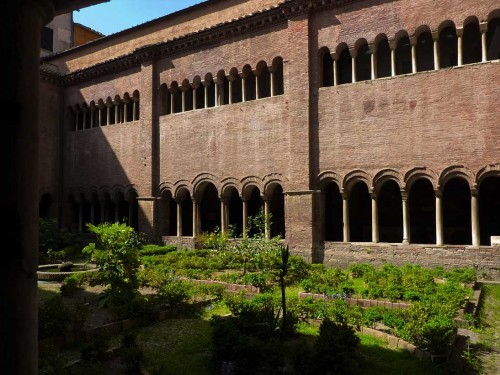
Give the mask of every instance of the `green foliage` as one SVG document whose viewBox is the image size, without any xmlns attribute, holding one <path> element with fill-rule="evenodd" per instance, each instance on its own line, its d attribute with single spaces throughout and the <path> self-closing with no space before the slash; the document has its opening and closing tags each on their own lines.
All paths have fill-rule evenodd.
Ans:
<svg viewBox="0 0 500 375">
<path fill-rule="evenodd" d="M 84 248 L 83 252 L 94 258 L 99 268 L 99 275 L 93 280 L 93 284 L 98 284 L 108 286 L 101 296 L 101 301 L 104 306 L 125 304 L 131 301 L 138 292 L 139 283 L 138 276 L 140 261 L 138 250 L 144 242 L 144 235 L 135 231 L 124 223 L 104 223 L 97 226 L 88 223 L 89 230 L 95 234 L 99 244 L 91 243 Z"/>
<path fill-rule="evenodd" d="M 142 247 L 139 251 L 140 257 L 149 256 L 164 255 L 166 254 L 177 250 L 177 246 L 175 245 L 165 245 L 147 244 Z"/>
<path fill-rule="evenodd" d="M 61 295 L 55 295 L 45 300 L 46 301 L 39 306 L 38 319 L 38 334 L 40 339 L 57 336 L 62 334 L 71 326 L 71 312 L 63 303 Z"/>
<path fill-rule="evenodd" d="M 231 226 L 229 226 L 228 231 L 223 234 L 219 227 L 216 227 L 212 232 L 203 234 L 201 240 L 203 248 L 215 250 L 219 251 L 223 251 L 227 250 L 227 247 L 231 238 L 234 237 L 234 228 Z"/>
<path fill-rule="evenodd" d="M 92 362 L 103 361 L 109 358 L 107 351 L 110 348 L 109 337 L 106 333 L 99 331 L 91 340 L 82 347 L 81 352 L 81 360 L 84 362 Z"/>
<path fill-rule="evenodd" d="M 71 233 L 64 229 L 59 229 L 56 220 L 51 218 L 43 219 L 45 218 L 39 218 L 39 250 L 41 254 L 42 262 L 47 256 L 47 261 L 58 261 L 67 259 L 80 254 L 82 247 L 82 243 L 79 236 Z"/>
<path fill-rule="evenodd" d="M 356 335 L 354 329 L 350 326 L 344 323 L 338 323 L 334 322 L 329 319 L 324 319 L 321 324 L 319 331 L 319 336 L 314 344 L 313 351 L 313 359 L 312 363 L 314 367 L 310 374 L 350 374 L 351 362 L 353 358 L 354 350 L 358 345 L 360 340 Z"/>
<path fill-rule="evenodd" d="M 134 332 L 126 332 L 123 336 L 121 340 L 120 357 L 122 361 L 126 366 L 126 372 L 131 375 L 140 373 L 140 366 L 144 358 L 144 354 L 143 351 L 137 342 L 137 334 Z"/>
<path fill-rule="evenodd" d="M 300 282 L 301 287 L 307 292 L 314 293 L 323 294 L 328 297 L 333 298 L 342 296 L 344 299 L 354 293 L 354 286 L 351 280 L 349 280 L 349 274 L 345 271 L 338 268 L 330 268 L 320 264 L 316 264 L 311 267 L 308 277 L 304 279 Z"/>
</svg>

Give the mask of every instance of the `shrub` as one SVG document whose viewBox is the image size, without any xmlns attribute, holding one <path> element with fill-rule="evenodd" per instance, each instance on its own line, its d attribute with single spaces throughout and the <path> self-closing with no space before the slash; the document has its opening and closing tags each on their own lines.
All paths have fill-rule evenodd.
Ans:
<svg viewBox="0 0 500 375">
<path fill-rule="evenodd" d="M 38 326 L 39 338 L 46 338 L 61 335 L 70 327 L 71 319 L 70 311 L 64 304 L 60 295 L 56 295 L 49 298 L 39 307 L 38 320 Z"/>
<path fill-rule="evenodd" d="M 314 369 L 312 373 L 320 375 L 325 374 L 346 374 L 350 373 L 351 363 L 352 357 L 354 350 L 358 345 L 360 340 L 356 335 L 354 329 L 350 326 L 344 323 L 337 323 L 325 318 L 322 322 L 319 329 L 319 336 L 314 344 L 313 351 L 313 362 Z"/>
<path fill-rule="evenodd" d="M 176 245 L 164 245 L 162 246 L 154 244 L 147 244 L 142 247 L 139 251 L 140 257 L 148 256 L 166 255 L 165 254 L 178 250 Z"/>
</svg>

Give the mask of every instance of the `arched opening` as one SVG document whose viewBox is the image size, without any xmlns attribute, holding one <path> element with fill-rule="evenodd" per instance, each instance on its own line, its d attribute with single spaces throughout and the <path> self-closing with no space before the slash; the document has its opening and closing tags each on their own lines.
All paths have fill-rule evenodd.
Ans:
<svg viewBox="0 0 500 375">
<path fill-rule="evenodd" d="M 349 212 L 350 234 L 350 242 L 372 242 L 371 233 L 371 198 L 367 186 L 364 182 L 358 181 L 353 187 L 349 195 Z"/>
<path fill-rule="evenodd" d="M 177 204 L 174 199 L 171 192 L 166 190 L 161 193 L 160 206 L 160 224 L 159 226 L 161 236 L 173 236 L 177 235 Z"/>
<path fill-rule="evenodd" d="M 91 205 L 92 209 L 91 216 L 91 220 L 92 224 L 97 225 L 101 223 L 101 214 L 102 208 L 97 193 L 92 193 L 90 200 Z"/>
<path fill-rule="evenodd" d="M 200 202 L 199 205 L 201 232 L 206 233 L 214 232 L 216 228 L 221 228 L 221 215 L 220 201 L 216 187 L 211 183 L 207 182 L 200 186 L 199 189 Z"/>
<path fill-rule="evenodd" d="M 272 66 L 273 70 L 273 86 L 274 94 L 272 95 L 283 95 L 284 93 L 284 79 L 283 64 L 283 60 L 281 57 L 277 57 L 275 58 L 274 58 Z"/>
<path fill-rule="evenodd" d="M 469 64 L 479 62 L 481 62 L 482 58 L 481 35 L 478 21 L 474 22 L 471 22 L 466 25 L 463 30 L 462 44 L 463 62 L 465 64 Z"/>
<path fill-rule="evenodd" d="M 182 92 L 179 87 L 178 87 L 176 82 L 174 82 L 171 86 L 170 90 L 171 96 L 171 101 L 173 101 L 172 113 L 177 113 L 182 112 Z"/>
<path fill-rule="evenodd" d="M 66 219 L 67 217 L 68 222 L 66 223 L 68 228 L 71 233 L 77 233 L 78 231 L 79 213 L 79 208 L 75 198 L 72 194 L 68 196 L 68 198 L 66 206 L 67 210 L 67 214 Z"/>
<path fill-rule="evenodd" d="M 403 227 L 402 204 L 401 194 L 399 186 L 394 180 L 388 180 L 383 183 L 377 195 L 378 216 L 379 228 L 379 240 L 382 242 L 401 243 L 403 239 Z"/>
<path fill-rule="evenodd" d="M 252 220 L 258 217 L 262 213 L 263 207 L 263 201 L 260 192 L 259 188 L 255 186 L 249 186 L 250 191 L 251 189 L 247 203 L 247 215 L 249 228 L 249 236 L 253 236 L 259 234 L 259 230 L 264 228 L 257 228 L 253 225 L 251 225 Z"/>
<path fill-rule="evenodd" d="M 471 232 L 471 192 L 468 184 L 463 178 L 453 178 L 447 182 L 444 187 L 442 199 L 443 221 L 444 244 L 457 245 L 471 244 L 472 235 Z"/>
<path fill-rule="evenodd" d="M 320 76 L 321 87 L 326 87 L 333 86 L 334 82 L 333 75 L 333 60 L 330 53 L 329 48 L 323 47 L 320 51 L 320 55 L 321 67 L 320 71 L 321 77 Z"/>
<path fill-rule="evenodd" d="M 371 53 L 369 49 L 368 44 L 365 42 L 359 46 L 357 51 L 357 55 L 355 60 L 356 76 L 356 81 L 363 81 L 371 79 Z"/>
<path fill-rule="evenodd" d="M 184 111 L 189 111 L 193 110 L 193 91 L 191 86 L 188 80 L 186 78 L 182 83 L 182 89 L 181 87 L 182 93 L 180 94 L 184 96 Z"/>
<path fill-rule="evenodd" d="M 229 81 L 226 75 L 224 70 L 220 70 L 217 74 L 218 94 L 219 98 L 218 99 L 218 104 L 221 105 L 225 105 L 229 104 Z"/>
<path fill-rule="evenodd" d="M 230 76 L 229 80 L 231 80 L 231 102 L 233 103 L 237 103 L 242 102 L 242 79 L 236 68 L 232 68 L 230 72 Z"/>
<path fill-rule="evenodd" d="M 391 75 L 391 50 L 387 38 L 384 38 L 378 43 L 376 56 L 377 62 L 377 78 L 390 77 Z"/>
<path fill-rule="evenodd" d="M 138 218 L 138 211 L 139 209 L 137 197 L 138 197 L 137 193 L 134 191 L 130 191 L 127 195 L 126 203 L 128 207 L 128 225 L 137 230 L 139 229 Z"/>
<path fill-rule="evenodd" d="M 136 121 L 140 119 L 140 94 L 138 90 L 135 90 L 133 93 L 132 102 L 133 100 L 133 109 L 135 109 L 135 116 L 133 116 L 133 121 Z"/>
<path fill-rule="evenodd" d="M 258 95 L 259 98 L 264 98 L 271 96 L 270 88 L 271 90 L 270 79 L 270 72 L 265 62 L 261 61 L 257 67 Z"/>
<path fill-rule="evenodd" d="M 396 74 L 400 75 L 412 73 L 412 67 L 411 46 L 409 36 L 405 36 L 400 38 L 397 44 L 395 53 L 396 61 Z"/>
<path fill-rule="evenodd" d="M 88 228 L 86 224 L 91 223 L 91 205 L 90 203 L 84 195 L 81 195 L 80 199 L 81 213 L 81 225 L 82 223 L 81 232 L 83 233 L 88 232 Z"/>
<path fill-rule="evenodd" d="M 170 94 L 169 94 L 167 85 L 164 82 L 160 87 L 159 97 L 160 105 L 159 107 L 160 115 L 165 115 L 170 114 L 170 107 L 171 109 L 170 100 Z"/>
<path fill-rule="evenodd" d="M 440 31 L 439 38 L 439 43 L 440 65 L 441 68 L 445 68 L 455 66 L 458 64 L 458 54 L 457 39 L 458 39 L 455 27 L 453 26 L 447 26 Z"/>
<path fill-rule="evenodd" d="M 122 192 L 118 192 L 115 194 L 114 201 L 116 206 L 115 207 L 115 220 L 116 222 L 125 223 L 129 224 L 129 206 Z"/>
<path fill-rule="evenodd" d="M 177 192 L 177 199 L 180 203 L 181 207 L 181 228 L 182 226 L 181 236 L 193 236 L 193 205 L 192 200 L 189 193 L 187 189 L 183 188 Z"/>
<path fill-rule="evenodd" d="M 343 204 L 342 199 L 338 185 L 335 182 L 331 181 L 323 188 L 324 200 L 324 237 L 325 241 L 343 241 Z"/>
<path fill-rule="evenodd" d="M 201 84 L 199 84 L 196 88 L 194 94 L 195 99 L 196 97 L 196 104 L 195 109 L 201 109 L 205 107 L 205 90 L 203 85 Z"/>
<path fill-rule="evenodd" d="M 416 52 L 417 72 L 425 71 L 434 70 L 434 48 L 433 46 L 434 42 L 431 33 L 427 31 L 420 34 L 417 39 Z"/>
<path fill-rule="evenodd" d="M 245 77 L 245 88 L 244 86 L 245 94 L 245 101 L 255 100 L 256 98 L 256 79 L 254 74 L 250 66 L 249 65 L 245 65 L 243 69 L 243 73 Z"/>
<path fill-rule="evenodd" d="M 243 228 L 242 224 L 243 216 L 243 205 L 239 195 L 237 189 L 231 186 L 226 193 L 230 196 L 227 201 L 228 225 L 232 230 L 234 237 L 241 237 L 243 233 Z"/>
<path fill-rule="evenodd" d="M 427 178 L 422 178 L 417 180 L 412 184 L 408 199 L 410 223 L 410 240 L 412 243 L 423 244 L 435 244 L 436 242 L 435 222 L 436 218 L 435 203 L 435 193 L 431 182 Z"/>
<path fill-rule="evenodd" d="M 491 236 L 500 236 L 500 176 L 491 176 L 485 178 L 480 184 L 478 201 L 479 207 L 480 239 L 480 245 L 491 246 Z"/>
<path fill-rule="evenodd" d="M 487 50 L 487 60 L 495 60 L 500 59 L 500 18 L 492 18 L 488 23 L 486 38 Z"/>
<path fill-rule="evenodd" d="M 47 193 L 46 193 L 44 194 L 43 194 L 39 202 L 39 217 L 45 219 L 53 217 L 55 217 L 54 212 L 55 214 L 54 206 L 53 208 L 54 203 L 53 199 L 51 195 Z"/>
<path fill-rule="evenodd" d="M 268 188 L 269 209 L 271 216 L 270 234 L 272 238 L 273 237 L 280 236 L 281 238 L 285 238 L 285 207 L 283 189 L 280 184 L 274 184 Z"/>
<path fill-rule="evenodd" d="M 216 98 L 215 97 L 215 83 L 211 74 L 209 72 L 205 77 L 204 85 L 206 86 L 207 103 L 207 107 L 214 107 L 216 103 L 215 102 Z"/>
<path fill-rule="evenodd" d="M 352 83 L 352 58 L 347 47 L 345 47 L 340 54 L 337 63 L 337 72 L 338 84 Z"/>
</svg>

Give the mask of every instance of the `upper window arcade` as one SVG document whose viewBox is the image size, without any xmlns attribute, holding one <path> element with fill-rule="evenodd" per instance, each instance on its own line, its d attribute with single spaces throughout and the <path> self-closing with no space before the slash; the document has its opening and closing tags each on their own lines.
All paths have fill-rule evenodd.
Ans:
<svg viewBox="0 0 500 375">
<path fill-rule="evenodd" d="M 69 129 L 77 131 L 89 129 L 104 126 L 135 121 L 139 120 L 139 91 L 135 90 L 132 95 L 125 93 L 122 98 L 117 94 L 113 99 L 109 96 L 106 100 L 100 99 L 96 102 L 92 101 L 87 106 L 87 103 L 79 104 L 70 107 L 70 111 L 72 115 L 72 122 Z"/>
<path fill-rule="evenodd" d="M 282 57 L 276 57 L 269 67 L 265 61 L 260 61 L 253 70 L 249 63 L 243 67 L 241 71 L 234 67 L 227 73 L 221 69 L 217 74 L 207 73 L 203 79 L 199 76 L 195 76 L 191 83 L 187 78 L 180 84 L 176 81 L 171 82 L 170 87 L 165 83 L 161 85 L 160 94 L 161 105 L 160 110 L 160 115 L 180 113 L 197 109 L 208 108 L 260 99 L 284 94 L 283 67 L 283 61 Z"/>
<path fill-rule="evenodd" d="M 402 30 L 389 40 L 386 35 L 380 33 L 371 44 L 364 39 L 358 40 L 351 49 L 346 43 L 340 43 L 332 53 L 327 47 L 323 47 L 319 50 L 320 74 L 320 83 L 322 87 L 332 86 L 399 75 L 435 70 L 467 64 L 490 61 L 500 59 L 500 10 L 491 13 L 488 22 L 481 22 L 475 17 L 470 17 L 465 20 L 462 27 L 457 28 L 452 21 L 444 21 L 435 32 L 425 25 L 418 27 L 415 34 L 410 36 L 406 31 Z"/>
</svg>

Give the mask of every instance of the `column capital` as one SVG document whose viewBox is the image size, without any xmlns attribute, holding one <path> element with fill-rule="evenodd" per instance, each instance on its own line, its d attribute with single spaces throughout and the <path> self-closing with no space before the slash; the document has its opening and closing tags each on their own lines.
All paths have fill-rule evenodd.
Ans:
<svg viewBox="0 0 500 375">
<path fill-rule="evenodd" d="M 330 54 L 332 59 L 335 61 L 337 61 L 339 57 L 339 55 L 335 52 L 333 52 Z"/>
<path fill-rule="evenodd" d="M 401 189 L 400 191 L 402 200 L 407 200 L 408 198 L 408 193 L 405 189 Z"/>
<path fill-rule="evenodd" d="M 438 189 L 433 190 L 435 191 L 435 197 L 438 198 L 442 198 L 442 191 Z"/>
<path fill-rule="evenodd" d="M 480 22 L 479 24 L 479 28 L 481 33 L 486 33 L 488 29 L 488 22 Z"/>
<path fill-rule="evenodd" d="M 435 31 L 432 31 L 431 34 L 433 41 L 439 41 L 439 33 L 436 29 Z"/>
<path fill-rule="evenodd" d="M 371 44 L 368 44 L 369 49 L 372 54 L 374 54 L 378 51 L 377 50 L 378 45 L 374 43 L 369 43 Z"/>
<path fill-rule="evenodd" d="M 416 46 L 418 38 L 414 35 L 409 37 L 410 45 L 412 46 Z"/>
<path fill-rule="evenodd" d="M 458 37 L 462 37 L 463 35 L 463 27 L 458 27 L 457 26 L 456 31 Z"/>
<path fill-rule="evenodd" d="M 369 194 L 372 200 L 376 200 L 377 199 L 377 195 L 376 193 L 372 191 L 373 192 L 369 192 Z"/>
<path fill-rule="evenodd" d="M 473 187 L 472 189 L 471 187 L 471 195 L 472 197 L 476 197 L 477 199 L 478 195 L 478 191 L 477 187 Z"/>
<path fill-rule="evenodd" d="M 352 47 L 353 48 L 349 48 L 349 52 L 352 58 L 356 58 L 357 56 L 357 52 L 358 52 L 356 48 Z"/>
<path fill-rule="evenodd" d="M 394 39 L 390 39 L 392 40 L 388 40 L 388 43 L 391 50 L 396 50 L 397 46 L 397 41 Z"/>
</svg>

